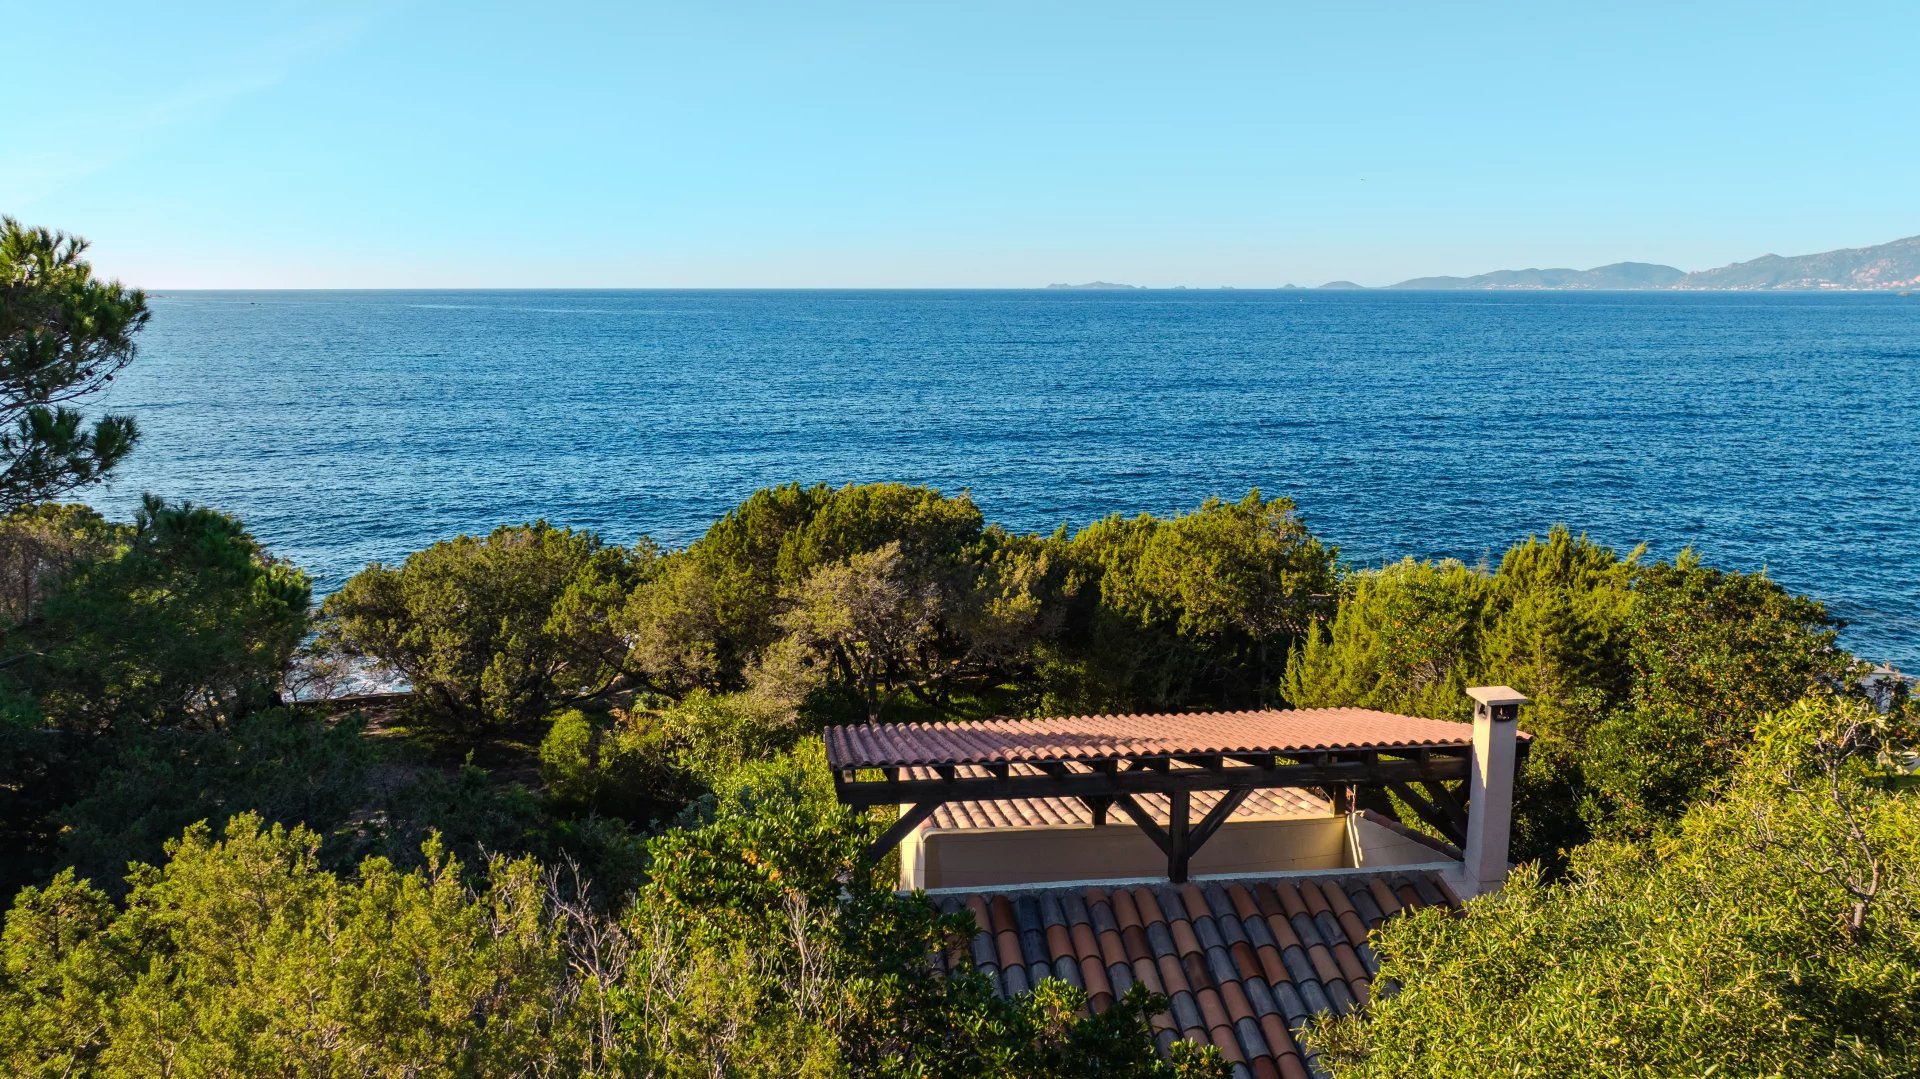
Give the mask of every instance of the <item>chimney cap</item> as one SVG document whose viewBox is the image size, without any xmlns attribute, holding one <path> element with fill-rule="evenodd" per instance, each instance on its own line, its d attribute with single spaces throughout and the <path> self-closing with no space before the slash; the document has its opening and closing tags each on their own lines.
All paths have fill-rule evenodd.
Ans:
<svg viewBox="0 0 1920 1079">
<path fill-rule="evenodd" d="M 1480 704 L 1488 706 L 1527 704 L 1530 699 L 1507 685 L 1470 687 L 1466 691 L 1468 696 Z"/>
</svg>

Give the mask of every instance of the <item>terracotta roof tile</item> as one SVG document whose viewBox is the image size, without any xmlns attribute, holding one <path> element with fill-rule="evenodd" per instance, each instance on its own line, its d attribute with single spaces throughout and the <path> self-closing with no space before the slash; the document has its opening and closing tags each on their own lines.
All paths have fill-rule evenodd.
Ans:
<svg viewBox="0 0 1920 1079">
<path fill-rule="evenodd" d="M 1142 924 L 1164 923 L 1165 919 L 1157 898 L 1151 890 L 1145 887 L 1136 887 L 1131 890 L 1133 898 L 1139 910 Z"/>
<path fill-rule="evenodd" d="M 1052 826 L 1092 826 L 1093 814 L 1079 798 L 1044 798 L 949 802 L 941 805 L 921 826 L 921 830 L 952 830 Z M 1300 788 L 1271 788 L 1254 790 L 1230 816 L 1229 820 L 1271 820 L 1330 815 L 1331 811 L 1325 798 Z M 1153 819 L 1165 826 L 1169 816 L 1169 802 L 1165 794 L 1136 794 L 1135 799 Z M 1199 791 L 1191 795 L 1191 812 L 1197 820 L 1219 803 L 1220 791 Z M 936 773 L 929 767 L 909 767 L 909 779 L 932 779 Z M 979 777 L 987 774 L 983 767 L 962 765 L 956 770 L 960 776 Z M 1013 774 L 1042 774 L 1032 766 L 1014 765 Z M 1117 811 L 1109 816 L 1110 821 L 1120 816 Z"/>
<path fill-rule="evenodd" d="M 968 910 L 984 921 L 965 955 L 1007 995 L 1025 991 L 1048 972 L 1086 988 L 1092 1010 L 1108 1008 L 1136 980 L 1170 999 L 1169 1011 L 1152 1019 L 1163 1053 L 1176 1038 L 1218 1046 L 1237 1075 L 1302 1079 L 1321 1074 L 1316 1057 L 1304 1052 L 1297 1035 L 1317 1014 L 1344 1012 L 1367 1000 L 1377 961 L 1365 943 L 1382 892 L 1400 909 L 1448 904 L 1444 883 L 1423 873 L 1356 873 L 1174 886 L 1073 890 L 1041 887 L 942 899 L 943 908 Z"/>
<path fill-rule="evenodd" d="M 1159 975 L 1156 964 L 1150 956 L 1137 954 L 1131 963 L 1132 973 L 1137 980 L 1147 985 L 1153 992 L 1166 995 L 1167 990 Z"/>
<path fill-rule="evenodd" d="M 1099 947 L 1093 930 L 1087 922 L 1083 921 L 1071 925 L 1068 930 L 1073 954 L 1083 959 L 1099 957 Z"/>
<path fill-rule="evenodd" d="M 1183 918 L 1171 923 L 1174 946 L 1180 955 L 1197 954 L 1202 950 L 1190 922 Z"/>
<path fill-rule="evenodd" d="M 1219 753 L 1311 752 L 1316 750 L 1447 748 L 1471 745 L 1472 724 L 1417 718 L 1358 708 L 1334 708 L 1200 713 L 1077 716 L 1034 719 L 1000 719 L 954 723 L 853 724 L 830 727 L 825 731 L 829 764 L 836 769 L 916 765 L 1105 760 Z"/>
<path fill-rule="evenodd" d="M 1390 917 L 1399 912 L 1402 906 L 1401 901 L 1388 884 L 1378 879 L 1368 881 L 1368 893 L 1385 917 Z"/>
<path fill-rule="evenodd" d="M 1191 986 L 1177 958 L 1170 954 L 1163 953 L 1155 955 L 1154 960 L 1159 973 L 1163 991 L 1171 995 L 1176 993 L 1190 991 Z"/>
</svg>

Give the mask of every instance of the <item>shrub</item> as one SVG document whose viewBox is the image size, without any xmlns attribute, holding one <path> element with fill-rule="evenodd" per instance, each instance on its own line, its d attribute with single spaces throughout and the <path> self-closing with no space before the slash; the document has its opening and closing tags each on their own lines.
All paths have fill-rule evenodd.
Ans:
<svg viewBox="0 0 1920 1079">
<path fill-rule="evenodd" d="M 397 568 L 375 563 L 352 578 L 323 605 L 323 632 L 329 644 L 349 655 L 367 657 L 402 674 L 412 685 L 428 717 L 469 735 L 487 726 L 525 726 L 568 704 L 593 700 L 607 693 L 627 671 L 627 643 L 610 627 L 610 615 L 651 568 L 655 556 L 648 545 L 632 551 L 606 546 L 593 533 L 553 527 L 544 522 L 500 528 L 483 538 L 461 536 L 412 554 Z"/>
<path fill-rule="evenodd" d="M 626 712 L 617 717 L 593 716 L 577 708 L 555 713 L 539 748 L 541 778 L 551 801 L 566 815 L 590 813 L 617 817 L 642 827 L 660 816 L 670 815 L 694 793 L 692 784 L 676 765 L 672 735 L 651 716 Z"/>
<path fill-rule="evenodd" d="M 35 697 L 48 719 L 71 731 L 100 734 L 123 724 L 215 728 L 246 712 L 273 703 L 290 658 L 307 629 L 311 587 L 305 573 L 270 557 L 234 517 L 185 503 L 170 505 L 148 496 L 122 546 L 78 560 L 66 577 L 48 590 L 36 617 L 9 635 L 9 643 L 25 653 L 10 673 Z M 80 514 L 83 533 L 94 529 Z"/>
<path fill-rule="evenodd" d="M 1549 884 L 1534 867 L 1517 870 L 1502 893 L 1470 902 L 1463 918 L 1427 910 L 1389 924 L 1377 939 L 1382 978 L 1400 986 L 1357 1016 L 1322 1024 L 1313 1038 L 1340 1079 L 1397 1076 L 1482 1076 L 1815 1075 L 1872 1077 L 1913 1074 L 1920 1068 L 1920 795 L 1883 767 L 1913 740 L 1911 721 L 1881 717 L 1857 703 L 1814 698 L 1762 721 L 1759 744 L 1724 797 L 1695 805 L 1669 840 L 1648 844 L 1600 840 L 1576 852 L 1568 880 Z"/>
</svg>

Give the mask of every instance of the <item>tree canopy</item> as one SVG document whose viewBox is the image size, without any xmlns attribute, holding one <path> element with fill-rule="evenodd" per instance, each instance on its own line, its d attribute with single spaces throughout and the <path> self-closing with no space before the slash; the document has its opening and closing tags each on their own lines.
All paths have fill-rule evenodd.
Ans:
<svg viewBox="0 0 1920 1079">
<path fill-rule="evenodd" d="M 138 429 L 132 417 L 111 414 L 89 422 L 73 405 L 103 388 L 136 356 L 135 335 L 150 317 L 143 292 L 96 279 L 83 256 L 88 244 L 76 236 L 25 226 L 11 217 L 0 217 L 0 514 L 59 497 L 103 479 L 133 449 Z"/>
<path fill-rule="evenodd" d="M 632 550 L 604 544 L 597 535 L 540 523 L 500 528 L 485 537 L 459 536 L 410 555 L 398 568 L 375 564 L 353 577 L 322 605 L 322 631 L 329 643 L 346 654 L 370 658 L 403 675 L 417 692 L 419 706 L 431 717 L 466 731 L 538 721 L 554 709 L 604 695 L 625 672 L 627 645 L 611 628 L 611 614 L 650 569 L 655 555 L 647 546 Z"/>
<path fill-rule="evenodd" d="M 1461 721 L 1472 715 L 1464 690 L 1471 684 L 1510 684 L 1532 698 L 1525 723 L 1536 739 L 1517 790 L 1515 856 L 1554 860 L 1594 834 L 1645 834 L 1678 817 L 1739 759 L 1759 717 L 1816 689 L 1841 687 L 1858 674 L 1853 660 L 1835 647 L 1835 624 L 1818 602 L 1791 594 L 1761 573 L 1734 573 L 1705 566 L 1691 550 L 1668 562 L 1647 562 L 1639 550 L 1624 555 L 1560 528 L 1510 547 L 1496 569 L 1409 560 L 1351 575 L 1332 622 L 1308 635 L 1289 661 L 1282 692 L 1298 707 L 1353 705 Z"/>
<path fill-rule="evenodd" d="M 1400 987 L 1355 1017 L 1321 1024 L 1313 1040 L 1340 1079 L 1399 1076 L 1859 1076 L 1907 1075 L 1920 1068 L 1920 798 L 1903 769 L 1915 733 L 1911 714 L 1880 715 L 1863 703 L 1814 697 L 1795 703 L 1763 721 L 1730 789 L 1690 810 L 1671 835 L 1654 844 L 1602 840 L 1577 850 L 1567 879 L 1547 881 L 1536 865 L 1516 872 L 1501 893 L 1472 901 L 1461 918 L 1424 911 L 1386 926 L 1376 940 L 1384 978 Z"/>
</svg>

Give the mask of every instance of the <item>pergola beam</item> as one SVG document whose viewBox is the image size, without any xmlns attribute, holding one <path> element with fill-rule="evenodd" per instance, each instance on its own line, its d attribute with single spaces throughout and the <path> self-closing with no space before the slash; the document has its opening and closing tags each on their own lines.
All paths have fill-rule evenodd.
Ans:
<svg viewBox="0 0 1920 1079">
<path fill-rule="evenodd" d="M 842 803 L 856 807 L 889 804 L 1058 797 L 1073 798 L 1116 796 L 1123 794 L 1163 794 L 1309 787 L 1328 790 L 1350 786 L 1381 786 L 1421 781 L 1458 781 L 1467 779 L 1470 765 L 1466 756 L 1436 757 L 1427 762 L 1408 760 L 1350 761 L 1279 765 L 1268 769 L 1255 766 L 1223 767 L 1217 771 L 1195 768 L 1160 770 L 1140 767 L 1112 772 L 1061 770 L 1060 774 L 963 776 L 954 779 L 890 777 L 876 780 L 858 779 L 847 769 L 835 774 L 836 791 Z"/>
<path fill-rule="evenodd" d="M 866 858 L 869 863 L 874 863 L 895 847 L 916 827 L 932 815 L 943 801 L 937 799 L 918 803 L 902 810 L 898 819 L 867 849 Z"/>
<path fill-rule="evenodd" d="M 1171 837 L 1135 799 L 1125 793 L 1114 796 L 1113 804 L 1124 812 L 1171 861 L 1174 855 Z"/>
<path fill-rule="evenodd" d="M 1464 829 L 1456 826 L 1450 817 L 1407 783 L 1393 783 L 1388 786 L 1422 821 L 1439 832 L 1451 842 L 1458 845 L 1464 842 Z"/>
</svg>

